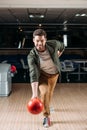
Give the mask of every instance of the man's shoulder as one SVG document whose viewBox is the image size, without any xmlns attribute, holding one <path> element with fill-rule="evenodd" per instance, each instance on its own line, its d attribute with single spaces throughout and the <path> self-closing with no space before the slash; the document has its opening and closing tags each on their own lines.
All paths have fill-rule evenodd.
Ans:
<svg viewBox="0 0 87 130">
<path fill-rule="evenodd" d="M 34 57 L 38 54 L 37 53 L 35 48 L 32 48 L 29 53 L 28 56 L 29 57 Z"/>
<path fill-rule="evenodd" d="M 58 41 L 54 39 L 52 40 L 47 40 L 47 43 L 54 43 L 58 42 Z"/>
<path fill-rule="evenodd" d="M 56 45 L 54 44 L 60 44 L 60 41 L 59 41 L 55 39 L 53 40 L 47 40 L 47 44 L 50 44 L 48 45 L 52 44 Z"/>
<path fill-rule="evenodd" d="M 56 40 L 47 40 L 47 44 L 50 46 L 55 47 L 59 45 L 60 43 L 60 41 Z"/>
<path fill-rule="evenodd" d="M 35 48 L 32 48 L 29 53 L 30 54 L 34 54 L 35 52 Z"/>
</svg>

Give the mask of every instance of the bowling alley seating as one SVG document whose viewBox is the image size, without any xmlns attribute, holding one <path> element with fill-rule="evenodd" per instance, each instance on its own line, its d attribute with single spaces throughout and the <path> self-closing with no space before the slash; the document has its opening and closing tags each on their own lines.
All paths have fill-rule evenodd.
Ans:
<svg viewBox="0 0 87 130">
<path fill-rule="evenodd" d="M 86 77 L 87 73 L 87 62 L 85 62 L 84 67 L 83 65 L 82 69 L 84 72 L 84 79 L 87 81 Z"/>
<path fill-rule="evenodd" d="M 20 61 L 22 65 L 24 71 L 23 72 L 23 77 L 26 82 L 27 80 L 28 68 L 28 63 L 27 65 L 22 57 L 20 60 Z"/>
<path fill-rule="evenodd" d="M 85 62 L 83 67 L 82 68 L 86 73 L 87 71 L 87 62 Z"/>
<path fill-rule="evenodd" d="M 76 67 L 75 69 L 73 62 L 70 60 L 63 60 L 65 61 L 61 61 L 61 71 L 64 73 L 66 73 L 66 81 L 69 82 L 70 82 L 69 75 L 70 74 L 75 71 Z"/>
<path fill-rule="evenodd" d="M 87 71 L 87 67 L 82 67 L 82 68 L 86 73 Z"/>
<path fill-rule="evenodd" d="M 15 65 L 17 69 L 22 67 L 21 62 L 20 64 L 19 57 L 20 59 L 19 55 L 1 55 L 0 63 L 7 63 L 13 65 Z"/>
<path fill-rule="evenodd" d="M 61 61 L 68 60 L 73 60 L 76 59 L 74 60 L 79 59 L 83 59 L 83 56 L 79 54 L 65 54 L 61 55 L 60 59 Z"/>
<path fill-rule="evenodd" d="M 14 54 L 16 55 L 12 54 L 14 55 L 1 55 L 0 58 L 0 63 L 7 63 L 11 65 L 14 65 L 17 69 L 17 75 L 16 73 L 15 77 L 12 78 L 12 82 L 26 82 L 26 80 L 27 76 L 26 76 L 28 71 L 27 62 L 27 55 L 22 54 L 24 55 L 20 54 Z"/>
</svg>

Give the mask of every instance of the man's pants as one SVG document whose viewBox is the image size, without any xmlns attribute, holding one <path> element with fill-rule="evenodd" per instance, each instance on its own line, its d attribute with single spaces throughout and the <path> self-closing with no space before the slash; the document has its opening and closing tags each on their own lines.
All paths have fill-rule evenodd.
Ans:
<svg viewBox="0 0 87 130">
<path fill-rule="evenodd" d="M 57 82 L 59 74 L 49 74 L 42 72 L 40 78 L 39 88 L 40 92 L 41 100 L 43 102 L 44 106 L 43 115 L 47 117 L 50 115 L 50 104 L 51 98 L 53 94 L 53 92 Z"/>
</svg>

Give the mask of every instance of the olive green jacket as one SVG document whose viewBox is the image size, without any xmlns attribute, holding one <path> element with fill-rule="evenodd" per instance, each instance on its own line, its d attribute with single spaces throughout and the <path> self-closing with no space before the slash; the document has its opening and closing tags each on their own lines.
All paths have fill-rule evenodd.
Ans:
<svg viewBox="0 0 87 130">
<path fill-rule="evenodd" d="M 29 68 L 30 81 L 31 83 L 34 82 L 39 82 L 40 70 L 40 61 L 38 52 L 35 47 L 30 51 L 30 52 L 27 57 Z M 57 67 L 59 74 L 61 69 L 60 67 L 60 63 L 59 58 L 57 53 L 58 49 L 61 53 L 63 51 L 65 47 L 64 48 L 64 44 L 56 40 L 50 40 L 46 42 L 46 48 L 47 48 L 52 59 L 54 63 Z"/>
</svg>

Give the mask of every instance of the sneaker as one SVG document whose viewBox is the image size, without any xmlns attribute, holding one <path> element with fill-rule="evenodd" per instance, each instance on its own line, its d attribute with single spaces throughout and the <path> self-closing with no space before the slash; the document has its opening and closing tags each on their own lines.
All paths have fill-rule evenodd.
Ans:
<svg viewBox="0 0 87 130">
<path fill-rule="evenodd" d="M 43 125 L 45 128 L 49 127 L 51 123 L 50 124 L 50 119 L 51 118 L 45 117 L 43 123 Z"/>
</svg>

